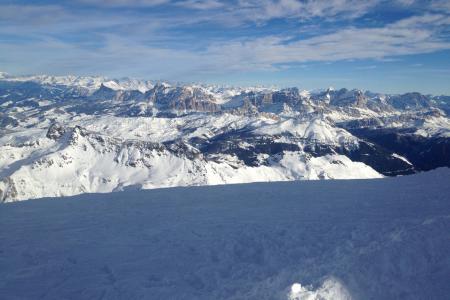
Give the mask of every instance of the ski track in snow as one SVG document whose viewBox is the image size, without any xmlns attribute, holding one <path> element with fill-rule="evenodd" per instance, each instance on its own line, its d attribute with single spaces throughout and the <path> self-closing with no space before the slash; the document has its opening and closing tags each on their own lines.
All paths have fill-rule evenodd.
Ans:
<svg viewBox="0 0 450 300">
<path fill-rule="evenodd" d="M 405 177 L 368 180 L 288 182 L 131 191 L 108 194 L 88 194 L 59 199 L 42 199 L 0 205 L 0 299 L 286 299 L 448 299 L 450 271 L 450 200 L 449 169 L 439 169 L 431 172 Z"/>
</svg>

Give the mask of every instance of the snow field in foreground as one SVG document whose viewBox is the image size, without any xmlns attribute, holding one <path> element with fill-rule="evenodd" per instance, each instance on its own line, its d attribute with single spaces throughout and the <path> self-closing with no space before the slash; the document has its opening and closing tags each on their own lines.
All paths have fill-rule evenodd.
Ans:
<svg viewBox="0 0 450 300">
<path fill-rule="evenodd" d="M 450 200 L 449 169 L 439 169 L 432 172 L 403 177 L 368 180 L 285 182 L 132 191 L 109 194 L 88 194 L 58 199 L 42 199 L 0 205 L 0 298 L 7 299 L 269 299 L 297 300 L 302 299 L 448 299 L 450 271 Z"/>
</svg>

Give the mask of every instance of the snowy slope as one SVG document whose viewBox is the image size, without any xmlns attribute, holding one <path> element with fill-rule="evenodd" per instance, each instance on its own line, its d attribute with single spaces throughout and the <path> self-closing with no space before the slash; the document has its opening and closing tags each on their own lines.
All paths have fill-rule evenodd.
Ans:
<svg viewBox="0 0 450 300">
<path fill-rule="evenodd" d="M 49 196 L 66 196 L 89 192 L 104 192 L 119 191 L 127 188 L 144 189 L 175 186 L 318 179 L 349 179 L 404 175 L 450 166 L 450 144 L 449 97 L 412 94 L 390 95 L 352 89 L 327 89 L 308 92 L 297 88 L 230 87 L 196 84 L 169 83 L 125 78 L 117 79 L 95 76 L 52 76 L 46 75 L 16 76 L 0 73 L 0 203 Z M 60 126 L 63 134 L 49 134 L 55 126 Z"/>
<path fill-rule="evenodd" d="M 267 181 L 279 181 L 309 179 L 330 179 L 375 178 L 382 177 L 379 173 L 363 163 L 353 161 L 342 155 L 332 154 L 313 157 L 302 151 L 281 152 L 273 156 L 262 154 L 257 158 L 267 163 L 254 166 L 247 166 L 234 155 L 214 155 L 208 158 L 203 155 L 195 148 L 181 142 L 177 144 L 166 144 L 112 137 L 87 130 L 80 127 L 69 128 L 52 126 L 46 136 L 27 144 L 14 145 L 8 144 L 2 147 L 3 151 L 0 155 L 0 177 L 5 178 L 0 183 L 0 202 L 6 202 L 50 196 L 66 196 L 89 192 L 105 192 L 118 191 L 128 188 L 151 188 L 196 185 L 207 185 Z M 197 130 L 205 130 L 203 126 Z"/>
<path fill-rule="evenodd" d="M 449 254 L 450 200 L 449 169 L 440 169 L 427 173 L 403 177 L 369 180 L 289 182 L 165 189 L 107 194 L 88 194 L 62 199 L 45 199 L 4 204 L 0 208 L 0 293 L 2 299 L 281 299 L 289 300 L 306 299 L 447 299 L 450 292 L 450 267 Z"/>
</svg>

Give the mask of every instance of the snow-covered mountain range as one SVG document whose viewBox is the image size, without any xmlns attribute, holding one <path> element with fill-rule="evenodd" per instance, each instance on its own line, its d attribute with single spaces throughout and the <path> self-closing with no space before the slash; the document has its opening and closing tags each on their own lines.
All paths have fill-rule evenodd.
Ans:
<svg viewBox="0 0 450 300">
<path fill-rule="evenodd" d="M 104 77 L 48 76 L 28 76 L 16 77 L 0 72 L 0 203 L 49 196 L 61 196 L 92 192 L 106 192 L 133 189 L 193 185 L 203 185 L 267 181 L 280 181 L 310 179 L 325 179 L 372 178 L 408 174 L 450 165 L 450 97 L 416 94 L 390 95 L 366 91 L 329 88 L 317 91 L 303 91 L 296 88 L 227 87 L 192 84 L 178 84 L 130 79 L 111 80 Z"/>
</svg>

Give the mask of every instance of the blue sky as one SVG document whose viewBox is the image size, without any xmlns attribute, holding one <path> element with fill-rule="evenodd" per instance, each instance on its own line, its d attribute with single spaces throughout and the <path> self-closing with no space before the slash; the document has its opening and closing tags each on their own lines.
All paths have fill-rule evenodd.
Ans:
<svg viewBox="0 0 450 300">
<path fill-rule="evenodd" d="M 108 0 L 13 1 L 0 0 L 0 70 L 13 74 L 94 75 L 211 83 L 235 85 L 257 85 L 296 86 L 307 89 L 321 88 L 330 86 L 366 89 L 383 92 L 396 92 L 416 91 L 435 94 L 450 94 L 450 1 L 442 0 L 417 1 L 413 0 L 338 0 L 316 1 L 281 0 Z"/>
</svg>

